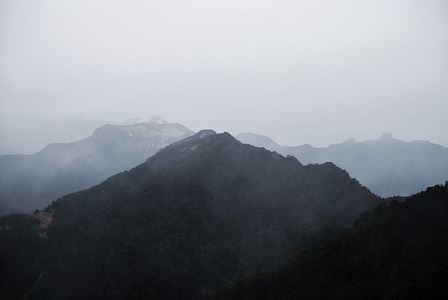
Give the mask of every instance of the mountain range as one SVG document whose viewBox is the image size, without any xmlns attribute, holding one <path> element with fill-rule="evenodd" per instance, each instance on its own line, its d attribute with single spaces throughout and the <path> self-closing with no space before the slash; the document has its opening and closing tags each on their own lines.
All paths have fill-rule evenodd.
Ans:
<svg viewBox="0 0 448 300">
<path fill-rule="evenodd" d="M 357 142 L 352 138 L 340 144 L 335 144 L 325 148 L 315 148 L 307 144 L 295 147 L 281 146 L 266 136 L 249 133 L 240 133 L 236 137 L 243 142 L 275 151 L 283 155 L 293 155 L 303 163 L 321 163 L 330 161 L 346 170 L 363 184 L 382 197 L 387 197 L 397 195 L 406 196 L 417 192 L 428 186 L 444 182 L 448 174 L 448 153 L 447 148 L 424 141 L 415 141 L 407 143 L 392 138 L 390 134 L 384 134 L 379 140 L 373 141 Z M 78 141 L 88 137 L 98 128 L 106 124 L 113 124 L 105 121 L 88 121 L 78 118 L 72 117 L 61 119 L 48 119 L 40 117 L 20 116 L 0 116 L 0 155 L 11 154 L 35 154 L 51 143 L 69 143 Z M 121 125 L 133 125 L 144 121 L 140 118 L 134 118 L 125 121 Z M 162 118 L 157 116 L 150 121 L 155 121 Z"/>
<path fill-rule="evenodd" d="M 173 142 L 178 141 L 194 134 L 191 130 L 179 124 L 170 124 L 158 116 L 147 122 L 126 126 L 112 125 L 108 124 L 96 129 L 91 137 L 75 142 L 50 144 L 38 153 L 31 155 L 0 155 L 0 215 L 11 213 L 30 213 L 37 208 L 41 209 L 65 194 L 88 188 L 101 182 L 115 174 L 132 168 L 142 163 L 148 158 L 167 145 Z"/>
<path fill-rule="evenodd" d="M 0 155 L 0 214 L 23 212 L 31 212 L 37 208 L 42 208 L 63 195 L 98 184 L 109 176 L 136 166 L 165 146 L 193 134 L 190 130 L 180 124 L 170 124 L 158 115 L 148 122 L 138 123 L 141 119 L 137 118 L 128 120 L 123 123 L 128 125 L 109 125 L 98 128 L 91 137 L 75 142 L 51 144 L 35 155 Z M 248 133 L 241 133 L 235 137 L 245 143 L 275 151 L 283 155 L 293 155 L 303 164 L 332 162 L 344 169 L 353 177 L 376 194 L 382 197 L 411 195 L 429 186 L 444 182 L 448 177 L 448 149 L 425 141 L 415 141 L 408 143 L 395 139 L 389 134 L 383 134 L 379 140 L 360 142 L 350 139 L 340 144 L 335 144 L 325 148 L 315 148 L 309 145 L 304 145 L 295 147 L 281 146 L 265 136 Z M 45 132 L 52 132 L 61 137 L 64 130 L 66 139 L 73 139 L 99 122 L 90 122 L 73 118 L 58 120 L 37 120 L 26 126 L 21 124 L 28 120 L 20 117 L 9 117 L 1 121 L 9 126 L 14 125 L 23 129 L 35 127 L 30 133 L 34 138 L 30 140 L 19 134 L 23 145 L 33 144 L 33 140 L 38 140 L 33 134 L 40 137 L 40 145 L 46 141 Z M 66 130 L 70 124 L 79 129 Z M 4 144 L 7 139 L 0 139 Z"/>
<path fill-rule="evenodd" d="M 242 143 L 226 133 L 220 134 L 207 130 L 167 146 L 137 167 L 110 177 L 100 184 L 85 190 L 64 196 L 43 209 L 28 215 L 13 214 L 0 218 L 0 294 L 10 299 L 197 299 L 211 291 L 227 280 L 235 280 L 264 269 L 276 270 L 283 267 L 293 253 L 305 247 L 317 249 L 353 224 L 354 220 L 364 211 L 372 209 L 383 201 L 332 163 L 303 165 L 297 159 Z M 124 138 L 130 137 L 127 131 L 108 126 L 101 129 L 110 132 L 119 130 Z"/>
<path fill-rule="evenodd" d="M 448 148 L 425 141 L 404 142 L 393 138 L 390 133 L 383 133 L 380 139 L 362 142 L 358 142 L 352 138 L 340 144 L 335 144 L 325 148 L 315 148 L 307 144 L 295 147 L 281 146 L 266 136 L 249 133 L 241 133 L 235 137 L 242 142 L 275 151 L 283 155 L 293 155 L 303 164 L 332 162 L 349 173 L 353 177 L 376 194 L 382 197 L 403 196 L 411 195 L 431 186 L 445 182 L 448 178 Z"/>
</svg>

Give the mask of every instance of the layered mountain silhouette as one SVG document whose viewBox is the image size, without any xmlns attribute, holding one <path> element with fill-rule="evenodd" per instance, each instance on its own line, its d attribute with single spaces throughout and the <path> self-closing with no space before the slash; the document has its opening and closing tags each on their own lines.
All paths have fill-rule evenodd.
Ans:
<svg viewBox="0 0 448 300">
<path fill-rule="evenodd" d="M 42 210 L 30 215 L 10 215 L 0 218 L 0 293 L 10 299 L 35 298 L 93 299 L 197 299 L 226 280 L 240 278 L 264 269 L 277 269 L 284 266 L 291 254 L 305 247 L 315 249 L 346 228 L 364 211 L 371 209 L 383 201 L 332 163 L 305 166 L 293 157 L 284 157 L 274 152 L 241 143 L 227 133 L 217 134 L 209 129 L 165 147 L 139 166 L 111 177 L 102 183 L 86 190 L 64 196 Z"/>
<path fill-rule="evenodd" d="M 0 215 L 11 213 L 30 213 L 37 208 L 41 209 L 63 195 L 96 185 L 112 175 L 137 166 L 159 150 L 173 142 L 178 141 L 195 133 L 180 124 L 170 124 L 157 116 L 152 121 L 127 126 L 105 125 L 94 131 L 93 135 L 78 142 L 51 144 L 35 155 L 6 155 L 0 156 Z"/>
<path fill-rule="evenodd" d="M 448 261 L 447 257 L 448 243 L 448 181 L 443 185 L 436 185 L 410 197 L 403 203 L 393 200 L 389 203 L 383 203 L 371 211 L 363 213 L 355 222 L 353 228 L 341 234 L 323 247 L 317 250 L 304 249 L 293 256 L 285 267 L 278 271 L 263 271 L 254 276 L 234 282 L 228 282 L 204 299 L 386 299 L 445 299 L 448 295 Z"/>
<path fill-rule="evenodd" d="M 265 136 L 248 133 L 243 133 L 236 136 L 241 142 L 261 147 L 286 155 L 294 155 L 302 164 L 332 162 L 341 168 L 346 170 L 349 174 L 376 194 L 382 197 L 401 196 L 407 196 L 419 192 L 427 187 L 445 182 L 448 178 L 448 148 L 425 141 L 404 142 L 393 138 L 391 134 L 387 133 L 382 134 L 381 139 L 362 142 L 357 142 L 352 138 L 341 144 L 335 144 L 325 148 L 315 148 L 307 144 L 295 147 L 281 146 Z"/>
</svg>

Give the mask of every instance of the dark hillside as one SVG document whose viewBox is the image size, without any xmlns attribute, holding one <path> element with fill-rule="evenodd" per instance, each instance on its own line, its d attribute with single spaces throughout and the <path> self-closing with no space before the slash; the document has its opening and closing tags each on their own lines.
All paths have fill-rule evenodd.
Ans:
<svg viewBox="0 0 448 300">
<path fill-rule="evenodd" d="M 373 211 L 363 213 L 355 222 L 353 228 L 340 235 L 318 251 L 302 250 L 279 272 L 262 272 L 254 276 L 235 283 L 229 282 L 206 299 L 446 299 L 448 295 L 448 182 L 443 186 L 438 185 L 410 197 L 403 204 L 395 201 L 377 206 Z"/>
<path fill-rule="evenodd" d="M 294 157 L 283 157 L 276 153 L 242 144 L 226 133 L 217 135 L 210 131 L 197 133 L 194 138 L 175 143 L 160 151 L 143 164 L 129 171 L 113 176 L 98 186 L 62 197 L 42 212 L 37 212 L 32 217 L 20 216 L 27 225 L 22 227 L 20 221 L 12 224 L 7 217 L 1 219 L 0 240 L 8 239 L 10 234 L 28 237 L 30 247 L 21 246 L 21 242 L 12 243 L 21 257 L 27 257 L 24 263 L 14 260 L 4 261 L 3 282 L 0 292 L 8 294 L 13 298 L 20 298 L 27 293 L 32 297 L 49 297 L 71 299 L 102 299 L 109 298 L 144 299 L 197 299 L 205 292 L 215 288 L 224 280 L 242 278 L 263 269 L 277 269 L 283 266 L 291 254 L 305 246 L 315 248 L 347 227 L 364 211 L 377 205 L 381 201 L 342 170 L 331 164 L 302 166 Z M 52 220 L 47 229 L 33 223 L 34 217 L 44 215 Z M 2 248 L 4 255 L 10 257 L 11 250 Z M 19 281 L 20 275 L 29 279 Z M 36 240 L 39 233 L 44 237 Z"/>
</svg>

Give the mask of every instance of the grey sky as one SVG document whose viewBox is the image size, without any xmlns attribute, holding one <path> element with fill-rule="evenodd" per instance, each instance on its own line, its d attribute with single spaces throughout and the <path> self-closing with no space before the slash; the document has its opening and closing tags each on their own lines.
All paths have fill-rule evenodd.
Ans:
<svg viewBox="0 0 448 300">
<path fill-rule="evenodd" d="M 281 145 L 298 145 L 308 143 L 314 146 L 327 146 L 353 137 L 359 141 L 378 138 L 383 131 L 391 132 L 394 137 L 407 141 L 421 139 L 448 146 L 448 2 L 400 0 L 394 1 L 280 1 L 46 1 L 0 1 L 0 114 L 25 114 L 59 118 L 72 115 L 92 119 L 102 119 L 121 122 L 128 118 L 141 117 L 147 120 L 157 114 L 172 122 L 180 123 L 195 131 L 207 128 L 231 133 L 250 132 L 268 135 Z"/>
</svg>

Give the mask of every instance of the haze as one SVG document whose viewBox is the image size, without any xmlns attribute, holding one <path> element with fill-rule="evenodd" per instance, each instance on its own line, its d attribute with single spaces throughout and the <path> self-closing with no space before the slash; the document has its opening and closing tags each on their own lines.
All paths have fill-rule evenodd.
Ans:
<svg viewBox="0 0 448 300">
<path fill-rule="evenodd" d="M 56 118 L 71 116 L 120 122 L 130 118 L 140 117 L 146 120 L 157 114 L 171 122 L 179 123 L 195 131 L 207 128 L 231 133 L 250 132 L 267 135 L 281 145 L 298 145 L 306 143 L 319 147 L 342 142 L 352 137 L 359 141 L 378 138 L 383 131 L 391 132 L 395 138 L 407 141 L 424 139 L 448 147 L 448 83 L 448 3 L 444 1 L 143 1 L 38 1 L 0 1 L 0 115 L 24 114 Z"/>
</svg>

